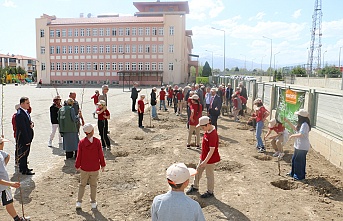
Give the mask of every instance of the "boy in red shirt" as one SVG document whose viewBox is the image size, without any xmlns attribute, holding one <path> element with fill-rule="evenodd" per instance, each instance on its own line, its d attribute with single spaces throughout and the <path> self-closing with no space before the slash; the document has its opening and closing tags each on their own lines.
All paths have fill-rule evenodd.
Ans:
<svg viewBox="0 0 343 221">
<path fill-rule="evenodd" d="M 273 155 L 274 157 L 278 157 L 281 158 L 284 156 L 283 149 L 283 145 L 285 140 L 285 136 L 287 136 L 287 131 L 281 122 L 280 122 L 276 119 L 272 119 L 271 121 L 270 119 L 268 126 L 269 130 L 265 136 L 264 135 L 264 140 L 268 139 L 267 138 L 273 130 L 276 132 L 276 135 L 270 137 L 272 146 L 275 151 L 276 151 Z"/>
<path fill-rule="evenodd" d="M 93 137 L 94 133 L 94 127 L 88 123 L 83 126 L 83 130 L 87 136 L 85 138 L 81 139 L 78 145 L 78 152 L 77 157 L 75 163 L 75 167 L 80 173 L 80 182 L 79 186 L 78 199 L 76 205 L 76 209 L 81 209 L 81 205 L 83 196 L 85 191 L 85 187 L 89 182 L 90 188 L 91 206 L 92 210 L 97 208 L 96 195 L 97 189 L 96 191 L 100 167 L 103 173 L 106 165 L 102 148 L 101 143 L 99 139 L 95 137 Z"/>
<path fill-rule="evenodd" d="M 144 101 L 145 95 L 141 95 L 140 98 L 137 103 L 138 117 L 138 122 L 139 128 L 144 128 L 144 126 L 142 125 L 144 113 L 144 110 L 145 106 Z"/>
<path fill-rule="evenodd" d="M 107 108 L 106 106 L 106 102 L 103 100 L 101 100 L 97 103 L 98 107 L 96 110 L 96 114 L 98 115 L 98 126 L 99 134 L 101 138 L 102 147 L 106 150 L 106 146 L 110 151 L 111 147 L 110 142 L 108 135 L 108 121 L 110 118 L 110 113 Z"/>
<path fill-rule="evenodd" d="M 196 137 L 196 147 L 199 148 L 200 140 L 200 129 L 199 127 L 195 127 L 198 125 L 199 121 L 199 119 L 202 115 L 202 105 L 200 104 L 199 97 L 197 94 L 195 94 L 187 100 L 191 99 L 190 110 L 189 126 L 188 133 L 187 148 L 190 148 L 191 137 L 192 137 L 194 131 L 195 131 Z"/>
<path fill-rule="evenodd" d="M 217 132 L 215 128 L 211 123 L 209 117 L 204 116 L 199 119 L 199 123 L 196 127 L 201 127 L 201 129 L 205 131 L 202 142 L 202 150 L 199 163 L 197 167 L 198 172 L 195 177 L 194 183 L 186 193 L 190 194 L 198 191 L 199 187 L 199 182 L 201 178 L 203 171 L 206 170 L 207 184 L 207 192 L 201 195 L 201 198 L 207 198 L 215 196 L 213 192 L 214 190 L 214 173 L 215 163 L 220 162 L 220 156 L 218 150 L 219 142 L 219 138 Z"/>
<path fill-rule="evenodd" d="M 160 111 L 162 107 L 163 104 L 163 106 L 165 111 L 167 111 L 166 105 L 165 102 L 166 92 L 164 87 L 161 87 L 161 91 L 159 92 L 160 102 Z"/>
<path fill-rule="evenodd" d="M 99 101 L 99 97 L 100 95 L 98 90 L 95 90 L 95 94 L 90 98 L 94 100 L 93 101 L 95 106 L 95 111 L 93 113 L 93 118 L 95 118 L 96 109 L 98 108 L 98 105 L 97 105 Z"/>
</svg>

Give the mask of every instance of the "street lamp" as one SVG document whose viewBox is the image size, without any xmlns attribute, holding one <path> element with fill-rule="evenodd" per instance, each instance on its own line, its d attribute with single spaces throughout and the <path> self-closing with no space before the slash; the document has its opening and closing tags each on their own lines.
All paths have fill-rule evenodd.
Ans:
<svg viewBox="0 0 343 221">
<path fill-rule="evenodd" d="M 339 71 L 342 76 L 341 86 L 341 90 L 343 90 L 343 75 L 341 71 L 340 62 L 341 58 L 340 60 L 341 54 L 341 50 L 343 46 L 341 46 L 339 52 Z"/>
<path fill-rule="evenodd" d="M 252 64 L 251 69 L 253 72 L 253 61 L 257 58 L 253 58 L 252 60 Z"/>
<path fill-rule="evenodd" d="M 223 31 L 224 37 L 224 68 L 223 72 L 225 72 L 225 66 L 226 68 L 225 63 L 225 30 L 216 28 L 215 27 L 211 27 L 212 29 L 220 31 Z"/>
<path fill-rule="evenodd" d="M 324 56 L 327 51 L 326 49 L 323 53 L 323 69 L 325 67 L 324 58 Z"/>
<path fill-rule="evenodd" d="M 270 65 L 269 69 L 270 69 L 269 81 L 271 81 L 272 70 L 271 70 L 272 56 L 272 39 L 265 36 L 261 36 L 264 38 L 269 39 L 271 43 L 270 52 Z"/>
<path fill-rule="evenodd" d="M 261 61 L 261 71 L 263 75 L 263 67 L 262 69 L 263 58 L 267 55 L 263 55 L 265 56 L 262 56 Z"/>
<path fill-rule="evenodd" d="M 274 70 L 276 70 L 275 61 L 275 56 L 281 52 L 277 52 L 279 53 L 274 54 Z"/>
<path fill-rule="evenodd" d="M 213 51 L 206 50 L 204 51 L 211 52 L 212 54 L 212 66 L 211 69 L 212 67 L 212 72 L 213 74 Z"/>
</svg>

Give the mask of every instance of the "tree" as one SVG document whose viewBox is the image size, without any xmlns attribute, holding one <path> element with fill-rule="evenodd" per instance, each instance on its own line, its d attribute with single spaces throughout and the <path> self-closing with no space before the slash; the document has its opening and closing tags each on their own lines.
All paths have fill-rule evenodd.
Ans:
<svg viewBox="0 0 343 221">
<path fill-rule="evenodd" d="M 325 67 L 318 72 L 319 76 L 325 77 L 323 76 L 327 75 L 327 77 L 336 78 L 341 76 L 341 74 L 339 70 L 339 69 L 334 66 L 327 66 Z"/>
<path fill-rule="evenodd" d="M 291 70 L 291 74 L 296 76 L 299 77 L 304 77 L 308 76 L 306 74 L 306 70 L 303 68 L 299 66 L 297 66 L 297 67 Z"/>
<path fill-rule="evenodd" d="M 238 67 L 235 67 L 234 70 L 235 72 L 239 72 L 240 71 Z"/>
<path fill-rule="evenodd" d="M 17 69 L 17 73 L 21 75 L 25 75 L 26 73 L 25 69 L 23 69 L 20 65 Z"/>
<path fill-rule="evenodd" d="M 212 71 L 207 61 L 206 61 L 204 66 L 203 67 L 202 73 L 202 77 L 207 77 L 212 76 Z"/>
</svg>

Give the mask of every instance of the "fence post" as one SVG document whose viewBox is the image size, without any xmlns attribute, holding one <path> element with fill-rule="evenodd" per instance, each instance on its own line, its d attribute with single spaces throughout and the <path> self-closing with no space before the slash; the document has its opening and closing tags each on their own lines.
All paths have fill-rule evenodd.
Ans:
<svg viewBox="0 0 343 221">
<path fill-rule="evenodd" d="M 273 113 L 272 112 L 275 107 L 275 99 L 276 95 L 275 90 L 276 86 L 275 88 L 275 84 L 273 84 L 271 89 L 270 96 L 270 111 L 269 109 L 270 113 Z M 272 116 L 272 114 L 271 114 L 270 114 L 269 117 L 270 120 Z"/>
<path fill-rule="evenodd" d="M 309 98 L 308 105 L 307 109 L 310 115 L 310 120 L 313 127 L 316 123 L 317 107 L 317 101 L 318 97 L 316 91 L 315 93 L 315 89 L 310 89 L 309 92 Z"/>
</svg>

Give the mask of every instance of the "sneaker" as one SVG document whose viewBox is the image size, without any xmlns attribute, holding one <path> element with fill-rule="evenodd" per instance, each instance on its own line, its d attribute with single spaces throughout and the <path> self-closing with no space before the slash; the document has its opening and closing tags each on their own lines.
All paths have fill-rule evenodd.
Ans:
<svg viewBox="0 0 343 221">
<path fill-rule="evenodd" d="M 187 143 L 187 148 L 190 149 L 190 145 L 188 144 Z"/>
<path fill-rule="evenodd" d="M 144 126 L 139 126 L 139 128 L 144 128 Z"/>
<path fill-rule="evenodd" d="M 280 153 L 281 152 L 276 151 L 278 152 L 276 152 L 271 156 L 275 157 L 278 157 Z"/>
<path fill-rule="evenodd" d="M 261 153 L 267 152 L 265 151 L 267 150 L 263 147 L 259 148 L 258 152 Z"/>
<path fill-rule="evenodd" d="M 214 194 L 207 191 L 207 192 L 201 195 L 200 197 L 203 198 L 209 198 L 214 196 Z"/>
<path fill-rule="evenodd" d="M 52 141 L 49 141 L 48 143 L 48 147 L 52 147 Z"/>
<path fill-rule="evenodd" d="M 107 146 L 107 149 L 110 150 L 111 150 L 111 145 Z"/>
<path fill-rule="evenodd" d="M 97 207 L 97 202 L 93 203 L 91 203 L 91 207 L 92 209 L 96 209 Z"/>
<path fill-rule="evenodd" d="M 81 202 L 76 202 L 76 209 L 81 209 L 81 204 L 82 206 Z"/>
<path fill-rule="evenodd" d="M 193 185 L 191 185 L 191 186 L 186 192 L 186 194 L 192 194 L 196 192 L 198 192 L 198 190 L 196 187 L 195 189 Z"/>
<path fill-rule="evenodd" d="M 282 152 L 280 152 L 278 156 L 278 158 L 282 159 L 285 154 Z"/>
</svg>

